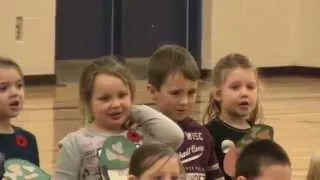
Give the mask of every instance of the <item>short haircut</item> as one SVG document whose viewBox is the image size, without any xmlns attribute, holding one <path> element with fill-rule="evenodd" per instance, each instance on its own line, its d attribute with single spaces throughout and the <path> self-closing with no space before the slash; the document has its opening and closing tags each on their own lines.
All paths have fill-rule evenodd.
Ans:
<svg viewBox="0 0 320 180">
<path fill-rule="evenodd" d="M 151 57 L 149 61 L 148 68 L 148 80 L 150 84 L 158 90 L 159 90 L 166 80 L 168 76 L 172 73 L 182 73 L 185 78 L 194 81 L 200 79 L 200 71 L 198 66 L 194 58 L 188 50 L 180 46 L 176 45 L 163 45 L 154 52 Z"/>
<path fill-rule="evenodd" d="M 249 179 L 257 177 L 261 174 L 261 168 L 266 167 L 273 165 L 284 165 L 291 166 L 290 160 L 285 150 L 279 145 L 273 141 L 269 140 L 257 140 L 246 146 L 241 152 L 238 158 L 236 165 L 236 170 L 235 177 L 243 176 Z"/>
</svg>

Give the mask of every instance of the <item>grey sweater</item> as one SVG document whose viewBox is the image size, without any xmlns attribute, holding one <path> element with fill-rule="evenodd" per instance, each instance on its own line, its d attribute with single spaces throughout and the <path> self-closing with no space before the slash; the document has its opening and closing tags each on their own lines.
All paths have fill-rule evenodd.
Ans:
<svg viewBox="0 0 320 180">
<path fill-rule="evenodd" d="M 81 129 L 69 134 L 59 142 L 61 147 L 58 156 L 56 164 L 56 169 L 53 176 L 53 179 L 62 180 L 86 180 L 109 179 L 104 174 L 108 174 L 110 180 L 111 179 L 127 179 L 128 168 L 111 168 L 102 167 L 99 163 L 98 155 L 105 141 L 114 136 L 128 138 L 128 129 L 120 133 L 96 133 L 91 131 L 86 128 Z M 158 142 L 167 144 L 176 149 L 182 144 L 184 137 L 183 132 L 176 123 L 161 113 L 145 105 L 135 105 L 132 109 L 131 115 L 133 119 L 135 119 L 139 126 L 136 130 L 143 138 L 134 144 L 139 145 L 143 143 L 154 143 Z M 120 144 L 116 143 L 111 146 L 116 148 L 121 152 L 126 150 L 121 146 L 115 146 Z"/>
</svg>

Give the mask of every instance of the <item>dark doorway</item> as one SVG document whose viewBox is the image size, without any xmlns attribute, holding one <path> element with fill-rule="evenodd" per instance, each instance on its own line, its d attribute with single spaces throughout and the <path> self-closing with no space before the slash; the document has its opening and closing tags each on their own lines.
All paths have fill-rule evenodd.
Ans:
<svg viewBox="0 0 320 180">
<path fill-rule="evenodd" d="M 92 58 L 106 55 L 113 54 L 123 59 L 126 57 L 149 57 L 156 48 L 163 44 L 178 44 L 188 48 L 200 64 L 201 50 L 201 0 L 89 0 L 57 0 L 56 31 L 56 59 L 73 59 Z"/>
<path fill-rule="evenodd" d="M 123 39 L 122 44 L 124 57 L 147 57 L 160 45 L 169 43 L 172 44 L 178 44 L 184 46 L 186 45 L 186 9 L 187 7 L 186 0 L 124 0 L 122 6 L 122 15 Z"/>
<path fill-rule="evenodd" d="M 56 59 L 60 60 L 65 59 L 73 59 L 92 58 L 110 54 L 111 50 L 111 34 L 112 0 L 57 0 L 56 25 Z"/>
</svg>

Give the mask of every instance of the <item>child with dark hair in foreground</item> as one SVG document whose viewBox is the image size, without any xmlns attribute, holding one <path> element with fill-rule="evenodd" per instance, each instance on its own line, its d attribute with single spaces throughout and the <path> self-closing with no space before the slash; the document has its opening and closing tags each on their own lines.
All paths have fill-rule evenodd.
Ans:
<svg viewBox="0 0 320 180">
<path fill-rule="evenodd" d="M 246 146 L 241 152 L 238 158 L 236 165 L 236 170 L 234 180 L 291 180 L 291 163 L 289 158 L 285 150 L 279 145 L 273 141 L 269 140 L 257 140 Z"/>
</svg>

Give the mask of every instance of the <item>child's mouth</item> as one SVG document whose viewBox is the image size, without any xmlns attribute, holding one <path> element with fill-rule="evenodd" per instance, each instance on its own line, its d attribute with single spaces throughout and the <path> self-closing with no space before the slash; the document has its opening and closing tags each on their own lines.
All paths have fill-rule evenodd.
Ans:
<svg viewBox="0 0 320 180">
<path fill-rule="evenodd" d="M 248 108 L 249 106 L 249 102 L 245 101 L 244 102 L 240 102 L 239 106 L 242 108 Z"/>
<path fill-rule="evenodd" d="M 185 112 L 186 110 L 179 109 L 176 111 L 181 112 Z"/>
<path fill-rule="evenodd" d="M 121 118 L 122 117 L 122 113 L 120 112 L 116 112 L 118 113 L 112 113 L 108 115 L 112 118 L 112 119 L 117 120 Z"/>
<path fill-rule="evenodd" d="M 180 114 L 186 113 L 188 111 L 185 109 L 176 109 L 176 112 Z"/>
<path fill-rule="evenodd" d="M 20 108 L 20 101 L 16 100 L 14 101 L 13 101 L 9 104 L 9 108 L 13 110 L 21 109 Z"/>
</svg>

